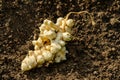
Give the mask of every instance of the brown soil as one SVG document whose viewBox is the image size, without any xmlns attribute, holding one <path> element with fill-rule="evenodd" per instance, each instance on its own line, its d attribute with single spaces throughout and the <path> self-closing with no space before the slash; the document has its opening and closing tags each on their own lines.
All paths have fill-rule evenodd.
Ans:
<svg viewBox="0 0 120 80">
<path fill-rule="evenodd" d="M 35 0 L 0 0 L 0 20 L 1 24 L 0 29 L 0 79 L 3 80 L 120 80 L 120 1 L 118 0 L 39 0 L 41 1 Z M 39 26 L 43 21 L 46 18 L 51 20 L 55 22 L 58 17 L 63 17 L 68 13 L 71 11 L 84 11 L 82 10 L 89 11 L 92 15 L 96 23 L 95 27 L 91 25 L 89 18 L 87 15 L 71 15 L 71 19 L 72 18 L 76 20 L 76 24 L 74 25 L 73 32 L 74 39 L 67 44 L 67 49 L 69 52 L 67 55 L 67 60 L 57 64 L 56 63 L 52 64 L 47 67 L 36 68 L 29 71 L 23 73 L 20 68 L 21 62 L 27 54 L 28 50 L 33 49 L 33 47 L 31 43 L 32 40 L 36 38 L 39 32 Z"/>
</svg>

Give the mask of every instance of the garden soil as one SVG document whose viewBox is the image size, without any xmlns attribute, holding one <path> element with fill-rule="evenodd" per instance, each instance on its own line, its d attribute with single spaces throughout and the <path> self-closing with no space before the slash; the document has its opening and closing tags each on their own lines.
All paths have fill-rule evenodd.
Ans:
<svg viewBox="0 0 120 80">
<path fill-rule="evenodd" d="M 120 80 L 120 0 L 0 0 L 0 80 Z M 84 14 L 78 15 L 74 14 L 69 17 L 75 20 L 75 24 L 73 28 L 72 29 L 72 40 L 66 44 L 67 50 L 70 52 L 65 56 L 67 56 L 67 60 L 60 63 L 54 63 L 49 65 L 48 67 L 44 66 L 40 68 L 35 68 L 29 71 L 23 72 L 21 70 L 21 63 L 27 54 L 29 50 L 33 50 L 32 40 L 37 39 L 40 32 L 39 31 L 39 27 L 43 22 L 43 20 L 48 19 L 54 21 L 52 22 L 56 22 L 57 18 L 60 17 L 65 17 L 67 13 L 71 12 L 73 11 L 77 12 L 82 11 L 88 11 L 93 17 L 96 24 L 93 26 L 89 17 L 88 14 Z"/>
</svg>

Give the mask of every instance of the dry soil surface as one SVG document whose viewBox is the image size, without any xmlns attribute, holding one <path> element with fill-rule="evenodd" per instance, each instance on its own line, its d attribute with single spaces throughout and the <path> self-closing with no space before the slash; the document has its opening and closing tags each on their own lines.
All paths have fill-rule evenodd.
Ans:
<svg viewBox="0 0 120 80">
<path fill-rule="evenodd" d="M 120 80 L 120 0 L 4 0 L 0 1 L 0 79 L 3 80 Z M 21 62 L 24 58 L 29 50 L 33 49 L 33 46 L 31 42 L 32 40 L 37 38 L 37 36 L 39 33 L 39 25 L 42 24 L 43 20 L 45 19 L 49 19 L 55 22 L 58 17 L 63 17 L 68 13 L 72 11 L 89 11 L 94 18 L 96 25 L 94 26 L 91 25 L 91 22 L 87 14 L 81 15 L 71 15 L 70 18 L 74 19 L 76 22 L 72 30 L 72 32 L 73 40 L 67 43 L 66 47 L 69 52 L 67 55 L 67 60 L 57 64 L 58 63 L 51 64 L 47 67 L 36 68 L 29 71 L 23 73 L 20 68 L 21 64 Z"/>
</svg>

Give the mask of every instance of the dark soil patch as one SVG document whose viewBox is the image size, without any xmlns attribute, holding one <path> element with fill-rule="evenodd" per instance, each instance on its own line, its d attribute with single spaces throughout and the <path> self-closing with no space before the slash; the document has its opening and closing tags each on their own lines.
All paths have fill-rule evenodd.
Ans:
<svg viewBox="0 0 120 80">
<path fill-rule="evenodd" d="M 120 1 L 118 0 L 63 0 L 4 0 L 0 1 L 0 20 L 1 24 L 0 29 L 0 79 L 3 80 L 76 80 L 119 80 L 120 78 Z M 71 18 L 75 19 L 76 23 L 73 29 L 73 33 L 74 39 L 67 44 L 67 48 L 69 52 L 67 55 L 67 60 L 62 62 L 58 64 L 52 64 L 48 67 L 46 67 L 36 68 L 24 73 L 22 73 L 20 68 L 21 62 L 24 58 L 26 55 L 28 50 L 32 49 L 32 46 L 31 41 L 37 37 L 33 36 L 39 34 L 39 30 L 38 28 L 44 19 L 49 19 L 55 22 L 58 17 L 63 17 L 68 13 L 71 11 L 84 11 L 82 10 L 89 11 L 94 17 L 96 24 L 95 26 L 92 26 L 89 19 L 88 19 L 87 15 L 72 15 Z"/>
</svg>

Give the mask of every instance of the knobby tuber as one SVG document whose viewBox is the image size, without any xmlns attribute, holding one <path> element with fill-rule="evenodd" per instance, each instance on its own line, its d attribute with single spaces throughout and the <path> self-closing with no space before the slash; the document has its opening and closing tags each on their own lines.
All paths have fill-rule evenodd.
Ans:
<svg viewBox="0 0 120 80">
<path fill-rule="evenodd" d="M 32 51 L 31 49 L 28 53 L 28 54 L 22 62 L 21 67 L 22 71 L 27 71 L 35 67 L 40 67 L 44 65 L 44 64 L 49 65 L 49 64 L 54 62 L 58 63 L 64 60 L 66 60 L 66 53 L 68 53 L 68 51 L 67 51 L 65 46 L 66 42 L 66 41 L 70 41 L 71 39 L 71 30 L 74 24 L 74 23 L 73 19 L 69 19 L 67 18 L 71 15 L 69 14 L 80 14 L 85 13 L 89 14 L 93 25 L 95 24 L 92 17 L 91 16 L 87 11 L 82 11 L 80 12 L 71 12 L 67 14 L 65 18 L 59 17 L 56 22 L 56 23 L 51 22 L 53 21 L 47 20 L 47 19 L 43 21 L 43 24 L 39 27 L 40 31 L 40 32 L 39 36 L 37 40 L 33 40 L 32 43 L 34 46 L 34 50 Z"/>
</svg>

